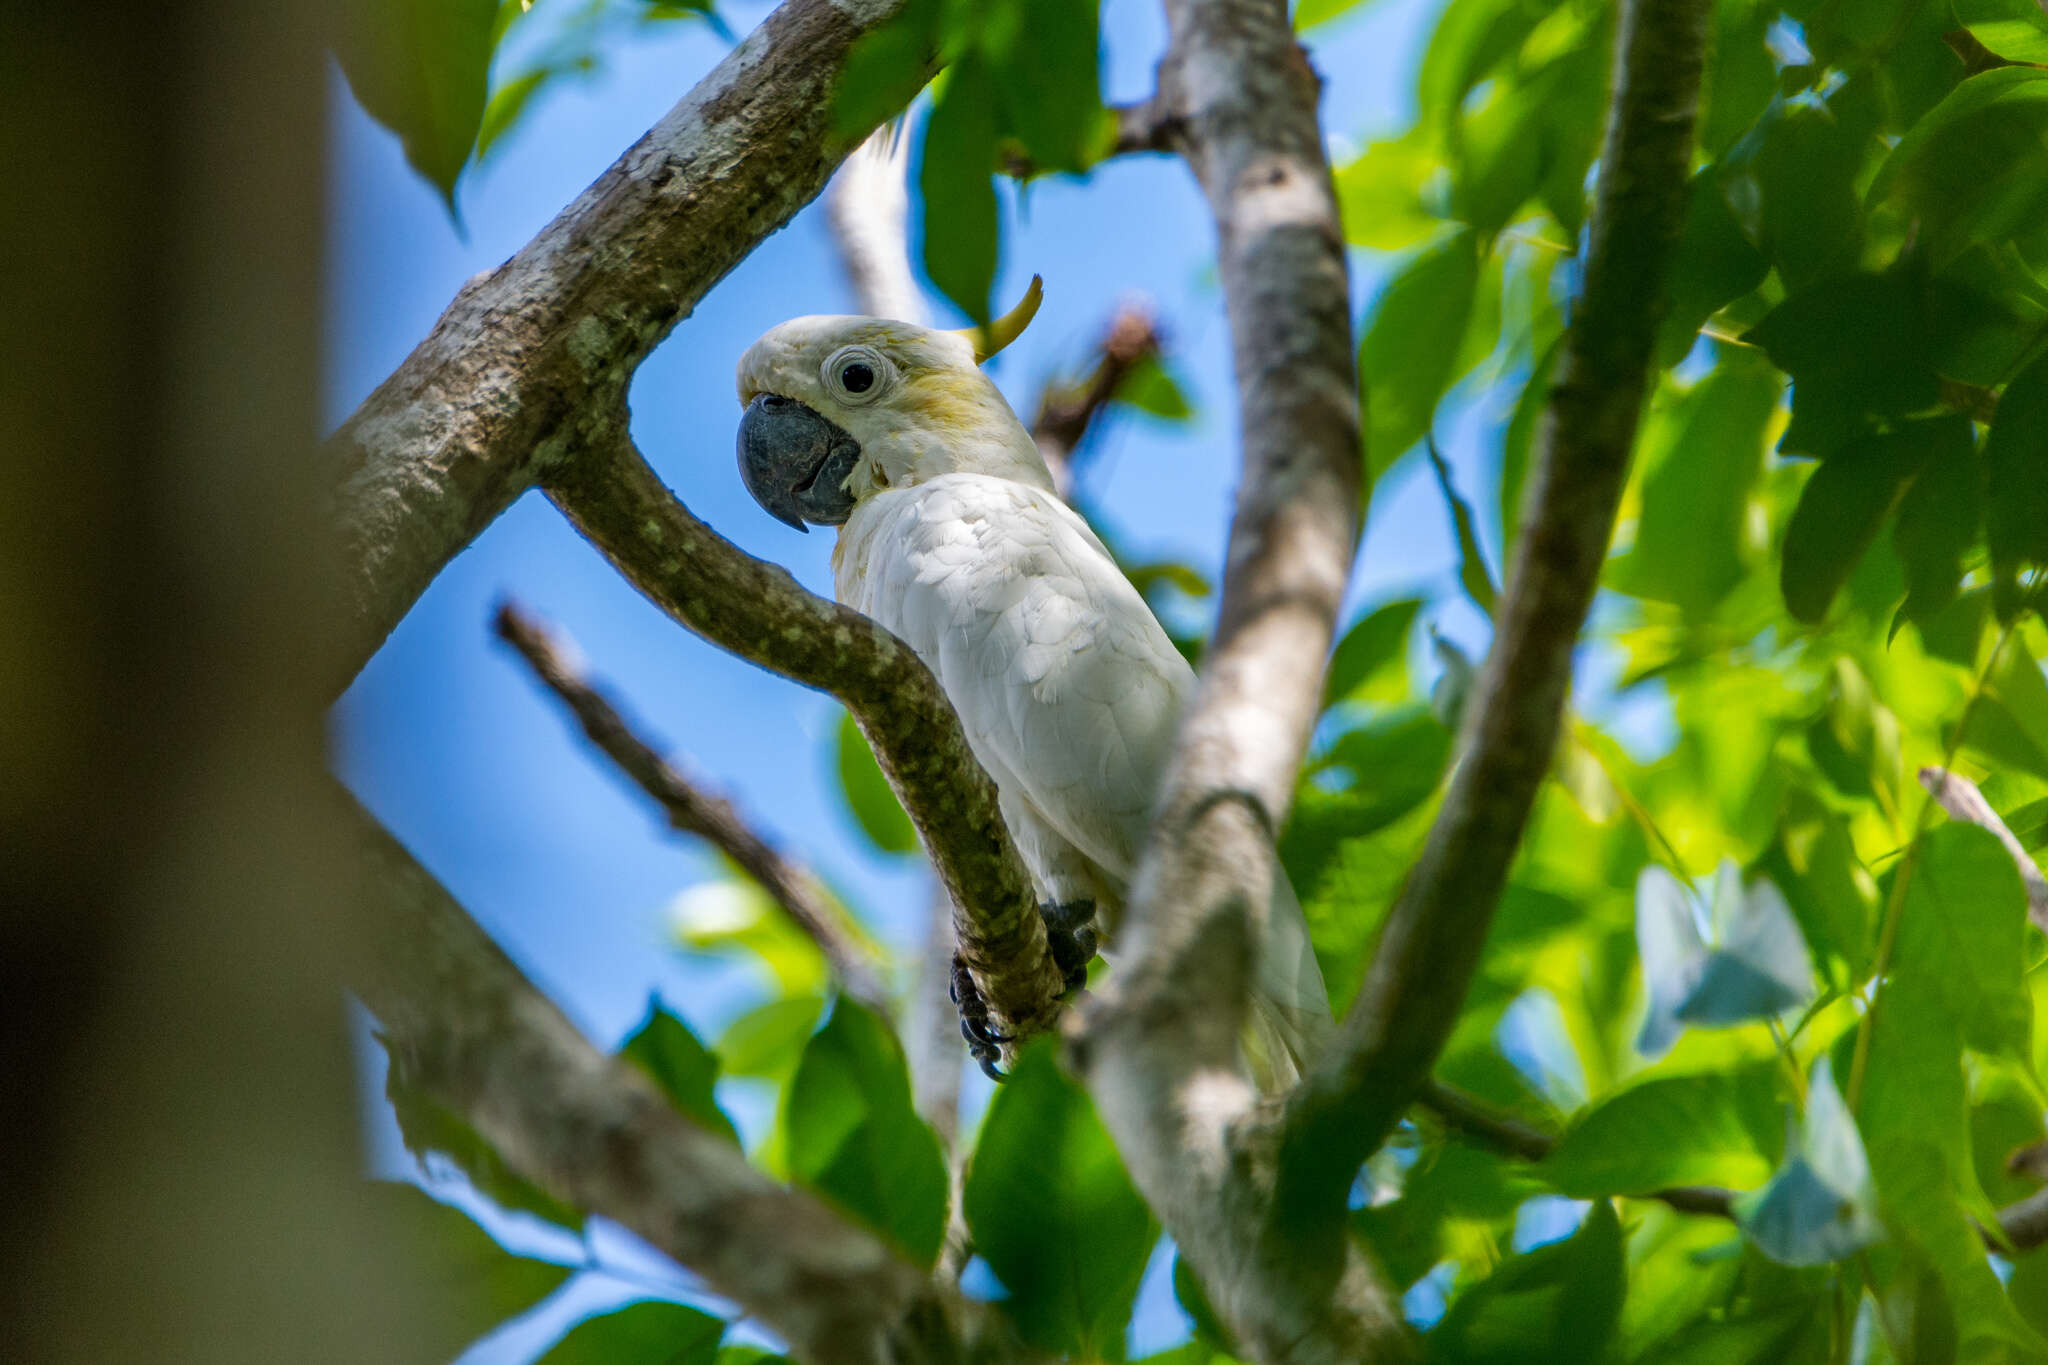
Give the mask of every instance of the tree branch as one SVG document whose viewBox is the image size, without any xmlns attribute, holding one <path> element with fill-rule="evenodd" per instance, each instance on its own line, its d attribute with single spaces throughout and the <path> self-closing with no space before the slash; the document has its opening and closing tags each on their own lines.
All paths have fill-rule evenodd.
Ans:
<svg viewBox="0 0 2048 1365">
<path fill-rule="evenodd" d="M 1262 1238 L 1274 1153 L 1256 1126 L 1260 1099 L 1241 1072 L 1238 1038 L 1245 1011 L 1248 957 L 1257 949 L 1276 870 L 1274 835 L 1285 818 L 1320 701 L 1322 678 L 1356 545 L 1361 497 L 1360 419 L 1343 236 L 1316 114 L 1317 82 L 1279 4 L 1254 0 L 1168 0 L 1169 46 L 1146 122 L 1185 156 L 1218 223 L 1220 275 L 1232 334 L 1244 476 L 1233 521 L 1218 629 L 1179 737 L 1117 942 L 1123 959 L 1089 1009 L 1072 1054 L 1138 1185 L 1196 1268 L 1214 1306 L 1259 1361 L 1351 1361 L 1409 1356 L 1415 1348 L 1392 1289 L 1355 1248 L 1340 1241 L 1311 1273 Z"/>
<path fill-rule="evenodd" d="M 519 971 L 428 872 L 351 800 L 342 815 L 358 841 L 375 892 L 362 907 L 377 931 L 377 956 L 356 971 L 358 988 L 414 1083 L 459 1112 L 521 1173 L 573 1205 L 613 1218 L 706 1279 L 789 1342 L 794 1355 L 807 1361 L 878 1365 L 883 1362 L 1018 1358 L 996 1314 L 939 1285 L 813 1198 L 774 1183 L 728 1141 L 691 1124 L 631 1068 L 603 1055 Z"/>
<path fill-rule="evenodd" d="M 843 913 L 810 870 L 789 860 L 745 822 L 731 802 L 698 787 L 636 734 L 613 704 L 581 675 L 546 629 L 509 601 L 500 605 L 494 620 L 494 632 L 515 649 L 542 682 L 567 706 L 590 741 L 616 764 L 623 774 L 661 807 L 673 829 L 704 839 L 724 853 L 763 889 L 820 950 L 841 990 L 886 1017 L 892 1009 L 872 952 L 850 932 Z"/>
<path fill-rule="evenodd" d="M 1615 86 L 1599 177 L 1584 287 L 1541 427 L 1539 461 L 1492 645 L 1466 714 L 1460 763 L 1419 860 L 1393 910 L 1336 1048 L 1287 1102 L 1273 1230 L 1321 1249 L 1340 1237 L 1345 1193 L 1363 1159 L 1382 1143 L 1426 1077 L 1456 1021 L 1503 885 L 1553 753 L 1570 680 L 1573 648 L 1594 593 L 1626 474 L 1686 195 L 1705 36 L 1704 0 L 1628 0 L 1619 25 Z"/>
<path fill-rule="evenodd" d="M 1923 786 L 1951 818 L 1980 826 L 1998 838 L 2018 868 L 2025 889 L 2029 919 L 2044 932 L 2048 932 L 2048 880 L 2012 831 L 1991 807 L 1975 784 L 1968 779 L 1936 766 L 1920 768 L 1918 776 Z"/>
<path fill-rule="evenodd" d="M 833 89 L 853 42 L 898 12 L 903 0 L 787 0 L 642 138 L 518 254 L 463 286 L 426 339 L 337 432 L 340 572 L 349 600 L 342 684 L 359 669 L 444 565 L 581 439 L 580 419 L 592 410 L 618 406 L 635 367 L 733 266 L 819 192 L 834 166 L 861 137 L 843 138 L 833 132 Z"/>
<path fill-rule="evenodd" d="M 633 445 L 621 414 L 591 429 L 592 443 L 548 473 L 547 492 L 561 510 L 643 594 L 684 626 L 729 652 L 840 699 L 852 713 L 910 815 L 954 905 L 960 951 L 1008 1032 L 1023 1038 L 1051 1026 L 1064 982 L 1049 953 L 1033 889 L 999 812 L 994 784 L 975 760 L 953 710 L 930 671 L 907 646 L 870 618 L 804 590 L 784 569 L 746 555 L 689 512 L 660 481 Z"/>
<path fill-rule="evenodd" d="M 1161 340 L 1156 322 L 1148 309 L 1129 303 L 1116 311 L 1099 347 L 1097 360 L 1085 378 L 1074 384 L 1049 384 L 1042 393 L 1030 431 L 1063 499 L 1070 495 L 1076 454 L 1094 424 L 1137 364 L 1160 354 Z"/>
</svg>

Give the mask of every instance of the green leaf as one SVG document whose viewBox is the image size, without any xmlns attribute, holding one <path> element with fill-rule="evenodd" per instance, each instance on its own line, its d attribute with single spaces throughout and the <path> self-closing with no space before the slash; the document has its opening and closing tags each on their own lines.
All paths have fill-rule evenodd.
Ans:
<svg viewBox="0 0 2048 1365">
<path fill-rule="evenodd" d="M 1983 514 L 1983 499 L 1975 452 L 1975 437 L 1970 421 L 1960 416 L 1926 424 L 1931 447 L 1924 464 L 1899 504 L 1892 540 L 1906 575 L 1908 594 L 1899 614 L 1906 620 L 1927 620 L 1947 608 L 1958 596 L 1965 556 L 1977 540 Z"/>
<path fill-rule="evenodd" d="M 1438 487 L 1450 513 L 1459 550 L 1459 579 L 1467 594 L 1483 613 L 1492 616 L 1497 592 L 1478 538 L 1471 507 L 1453 485 L 1449 468 L 1432 440 L 1428 444 L 1428 452 Z"/>
<path fill-rule="evenodd" d="M 661 1006 L 657 1000 L 650 1000 L 649 1012 L 643 1023 L 621 1048 L 619 1055 L 645 1071 L 679 1111 L 708 1131 L 725 1135 L 737 1143 L 739 1135 L 715 1101 L 712 1090 L 718 1073 L 718 1062 L 681 1019 Z"/>
<path fill-rule="evenodd" d="M 476 155 L 480 161 L 518 119 L 541 86 L 559 73 L 553 68 L 544 66 L 526 72 L 500 85 L 491 93 L 481 118 L 476 138 Z"/>
<path fill-rule="evenodd" d="M 1414 622 L 1424 599 L 1404 598 L 1382 604 L 1348 628 L 1333 651 L 1326 682 L 1325 707 L 1343 700 L 1393 701 L 1407 695 L 1406 657 Z"/>
<path fill-rule="evenodd" d="M 2013 379 L 2004 392 L 1982 449 L 1985 469 L 1987 535 L 1994 565 L 2001 581 L 2009 581 L 2023 561 L 2048 565 L 2048 354 L 2044 354 Z"/>
<path fill-rule="evenodd" d="M 933 74 L 940 6 L 935 0 L 912 0 L 894 18 L 858 37 L 848 52 L 845 65 L 833 93 L 832 121 L 835 134 L 849 141 L 861 139 L 882 123 L 902 113 L 929 82 Z"/>
<path fill-rule="evenodd" d="M 1856 274 L 1832 279 L 1788 298 L 1754 327 L 1745 338 L 1764 349 L 1794 380 L 1793 423 L 1780 443 L 1783 450 L 1827 456 L 1859 432 L 1867 415 L 1898 416 L 1930 408 L 1940 400 L 1940 387 L 1929 344 L 1932 328 L 1925 289 L 1909 271 L 1885 275 Z"/>
<path fill-rule="evenodd" d="M 503 1209 L 528 1213 L 552 1223 L 581 1231 L 585 1214 L 562 1202 L 512 1169 L 496 1149 L 461 1116 L 408 1080 L 402 1054 L 392 1050 L 389 1040 L 379 1033 L 388 1055 L 386 1091 L 407 1150 L 425 1166 L 436 1155 L 463 1171 L 477 1191 Z"/>
<path fill-rule="evenodd" d="M 1862 244 L 1862 211 L 1855 180 L 1871 128 L 1853 115 L 1853 102 L 1839 94 L 1824 103 L 1778 101 L 1726 158 L 1726 190 L 1732 204 L 1753 214 L 1745 224 L 1789 288 L 1796 290 L 1855 268 Z"/>
<path fill-rule="evenodd" d="M 1641 505 L 1633 547 L 1609 569 L 1610 586 L 1631 595 L 1678 605 L 1688 619 L 1704 619 L 1748 573 L 1748 528 L 1752 493 L 1762 471 L 1768 431 L 1783 387 L 1775 371 L 1755 356 L 1731 352 L 1702 381 L 1653 410 L 1638 444 L 1643 471 Z"/>
<path fill-rule="evenodd" d="M 513 1255 L 466 1215 L 407 1183 L 372 1181 L 364 1193 L 387 1230 L 392 1255 L 436 1310 L 430 1322 L 419 1325 L 431 1334 L 416 1333 L 404 1339 L 422 1346 L 417 1357 L 397 1352 L 383 1357 L 397 1365 L 444 1365 L 478 1337 L 531 1308 L 564 1284 L 573 1268 Z"/>
<path fill-rule="evenodd" d="M 1923 834 L 1919 858 L 1912 871 L 1898 933 L 1895 972 L 1915 975 L 1957 1022 L 1968 1045 L 1982 1051 L 2024 1057 L 2030 1036 L 2031 1006 L 2024 984 L 2026 907 L 2023 887 L 2011 857 L 1993 834 L 1973 825 L 1950 823 Z"/>
<path fill-rule="evenodd" d="M 1389 282 L 1375 304 L 1366 323 L 1359 358 L 1360 373 L 1368 392 L 1368 465 L 1375 479 L 1429 430 L 1439 398 L 1449 385 L 1472 310 L 1481 265 L 1478 235 L 1463 229 L 1412 258 Z"/>
<path fill-rule="evenodd" d="M 1205 1289 L 1183 1253 L 1176 1247 L 1172 1277 L 1175 1300 L 1192 1321 L 1196 1338 L 1217 1350 L 1234 1354 L 1235 1346 L 1230 1333 L 1210 1303 Z"/>
<path fill-rule="evenodd" d="M 1081 172 L 1098 159 L 1104 148 L 1105 114 L 1098 89 L 1099 25 L 1097 0 L 1013 0 L 984 6 L 981 47 L 998 93 L 1003 130 L 1019 140 L 1037 168 L 1049 171 Z"/>
<path fill-rule="evenodd" d="M 720 1355 L 718 1346 L 726 1324 L 720 1318 L 680 1304 L 658 1301 L 642 1301 L 616 1311 L 585 1319 L 556 1343 L 535 1365 L 713 1365 Z"/>
<path fill-rule="evenodd" d="M 1180 423 L 1190 420 L 1194 413 L 1181 382 L 1157 356 L 1147 356 L 1130 368 L 1119 383 L 1113 396 L 1115 401 L 1167 422 Z"/>
<path fill-rule="evenodd" d="M 1387 1275 L 1404 1290 L 1445 1257 L 1446 1247 L 1466 1227 L 1510 1229 L 1516 1211 L 1524 1201 L 1544 1190 L 1523 1162 L 1448 1139 L 1434 1148 L 1423 1152 L 1405 1175 L 1397 1198 L 1351 1211 L 1351 1228 L 1371 1247 Z"/>
<path fill-rule="evenodd" d="M 918 851 L 916 829 L 888 782 L 851 713 L 842 713 L 836 732 L 836 764 L 841 794 L 864 835 L 875 848 L 884 853 L 905 854 Z"/>
<path fill-rule="evenodd" d="M 1805 938 L 1816 952 L 1841 964 L 1832 975 L 1836 986 L 1846 988 L 1867 972 L 1875 921 L 1875 890 L 1857 855 L 1845 821 L 1805 788 L 1796 788 L 1788 795 L 1773 844 L 1759 863 L 1760 870 L 1781 887 Z"/>
<path fill-rule="evenodd" d="M 1977 242 L 1992 242 L 2048 223 L 2048 71 L 2027 67 L 2001 67 L 1967 79 L 1907 133 L 1892 152 L 1871 188 L 1872 199 L 1890 199 L 1918 223 L 1923 241 L 1938 264 Z"/>
<path fill-rule="evenodd" d="M 1373 143 L 1359 156 L 1335 171 L 1335 182 L 1346 239 L 1353 244 L 1379 250 L 1405 250 L 1438 230 L 1444 221 L 1425 204 L 1425 187 L 1443 164 L 1433 136 L 1422 124 L 1402 136 Z"/>
<path fill-rule="evenodd" d="M 673 900 L 668 910 L 678 943 L 692 951 L 737 959 L 764 968 L 781 994 L 822 994 L 829 972 L 815 940 L 791 920 L 755 882 L 736 874 L 690 886 Z"/>
<path fill-rule="evenodd" d="M 1294 9 L 1293 21 L 1295 29 L 1300 32 L 1330 21 L 1362 7 L 1370 7 L 1375 0 L 1299 0 Z"/>
<path fill-rule="evenodd" d="M 773 999 L 739 1016 L 728 1024 L 713 1048 L 726 1075 L 781 1079 L 792 1073 L 815 1029 L 825 1000 L 819 995 L 809 994 Z"/>
<path fill-rule="evenodd" d="M 1597 1201 L 1573 1237 L 1506 1260 L 1498 1270 L 1454 1299 L 1442 1322 L 1427 1335 L 1430 1360 L 1463 1365 L 1537 1365 L 1598 1360 L 1618 1321 L 1626 1286 L 1622 1231 L 1611 1204 Z"/>
<path fill-rule="evenodd" d="M 2033 0 L 1955 0 L 1954 9 L 1957 20 L 1987 49 L 2011 62 L 2048 65 L 2048 14 Z"/>
<path fill-rule="evenodd" d="M 1787 606 L 1797 620 L 1818 624 L 1921 468 L 1934 456 L 1944 423 L 1911 423 L 1890 434 L 1864 436 L 1824 460 L 1805 485 L 1785 532 L 1780 586 Z"/>
<path fill-rule="evenodd" d="M 1724 0 L 1714 6 L 1714 40 L 1699 122 L 1699 142 L 1709 155 L 1719 156 L 1757 121 L 1777 91 L 1777 68 L 1766 42 L 1777 6 L 1748 0 Z"/>
<path fill-rule="evenodd" d="M 1007 1082 L 994 1094 L 966 1175 L 963 1206 L 976 1248 L 1010 1292 L 1003 1304 L 1028 1342 L 1044 1350 L 1092 1359 L 1120 1359 L 1137 1290 L 1160 1229 L 1132 1184 L 1088 1096 L 1058 1068 L 1055 1039 L 1038 1039 L 1021 1052 Z"/>
<path fill-rule="evenodd" d="M 1769 271 L 1769 262 L 1744 233 L 1729 206 L 1718 171 L 1710 167 L 1693 176 L 1682 238 L 1672 264 L 1669 309 L 1660 330 L 1657 353 L 1660 364 L 1674 365 L 1692 348 L 1700 330 L 1718 310 L 1758 288 Z"/>
<path fill-rule="evenodd" d="M 476 143 L 484 114 L 497 0 L 367 0 L 353 9 L 341 27 L 336 52 L 354 95 L 367 113 L 401 138 L 409 164 L 440 191 L 451 215 L 454 211 L 454 186 Z"/>
<path fill-rule="evenodd" d="M 1434 792 L 1449 762 L 1454 733 L 1426 706 L 1411 704 L 1373 715 L 1371 719 L 1336 736 L 1320 755 L 1320 770 L 1348 769 L 1346 820 L 1352 833 L 1363 834 L 1384 826 L 1419 806 Z"/>
<path fill-rule="evenodd" d="M 931 282 L 978 325 L 990 321 L 989 292 L 994 282 L 998 252 L 998 210 L 992 179 L 998 135 L 991 75 L 979 57 L 968 53 L 949 70 L 926 124 L 918 179 L 924 208 L 922 260 Z"/>
<path fill-rule="evenodd" d="M 948 1203 L 948 1172 L 938 1138 L 914 1110 L 908 1073 L 900 1043 L 884 1021 L 855 1002 L 841 996 L 825 1026 L 808 1043 L 790 1085 L 781 1120 L 791 1174 L 885 1238 L 920 1267 L 931 1268 L 942 1243 Z"/>
<path fill-rule="evenodd" d="M 1418 106 L 1424 119 L 1446 124 L 1458 113 L 1468 93 L 1495 67 L 1518 50 L 1552 5 L 1521 0 L 1452 0 L 1444 8 L 1422 61 L 1418 76 Z"/>
<path fill-rule="evenodd" d="M 1700 1073 L 1645 1081 L 1606 1097 L 1579 1117 L 1538 1169 L 1560 1192 L 1577 1197 L 1644 1194 L 1676 1185 L 1704 1184 L 1743 1188 L 1762 1183 L 1770 1176 L 1778 1119 L 1771 1071 L 1753 1067 L 1731 1074 Z"/>
</svg>

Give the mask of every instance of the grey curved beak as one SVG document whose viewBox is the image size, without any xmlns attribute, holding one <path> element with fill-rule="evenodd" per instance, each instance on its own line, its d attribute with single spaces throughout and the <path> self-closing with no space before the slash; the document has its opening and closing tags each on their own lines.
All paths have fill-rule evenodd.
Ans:
<svg viewBox="0 0 2048 1365">
<path fill-rule="evenodd" d="M 842 486 L 860 457 L 860 446 L 848 433 L 804 404 L 778 395 L 761 393 L 748 404 L 737 432 L 737 456 L 742 479 L 752 497 L 771 515 L 800 531 L 808 531 L 807 523 L 836 526 L 845 523 L 853 507 L 853 497 Z"/>
</svg>

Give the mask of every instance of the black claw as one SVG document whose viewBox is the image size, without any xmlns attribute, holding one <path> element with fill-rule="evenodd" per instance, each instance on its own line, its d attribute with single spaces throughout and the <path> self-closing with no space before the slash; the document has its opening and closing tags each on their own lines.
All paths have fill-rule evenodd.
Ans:
<svg viewBox="0 0 2048 1365">
<path fill-rule="evenodd" d="M 991 1079 L 1000 1082 L 1006 1077 L 995 1065 L 1001 1058 L 1001 1046 L 1013 1039 L 996 1029 L 990 1017 L 987 1005 L 962 959 L 956 954 L 953 960 L 949 993 L 959 1008 L 961 1032 L 967 1043 L 969 1053 Z"/>
<path fill-rule="evenodd" d="M 1045 902 L 1039 908 L 1047 930 L 1049 951 L 1062 974 L 1065 993 L 1071 993 L 1086 985 L 1087 967 L 1096 954 L 1099 941 L 1093 922 L 1095 906 L 1093 901 L 1084 899 L 1066 902 Z"/>
</svg>

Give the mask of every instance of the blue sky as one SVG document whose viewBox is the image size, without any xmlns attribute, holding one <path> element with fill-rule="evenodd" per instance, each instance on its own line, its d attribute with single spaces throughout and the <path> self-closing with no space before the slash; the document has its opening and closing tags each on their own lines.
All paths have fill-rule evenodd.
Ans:
<svg viewBox="0 0 2048 1365">
<path fill-rule="evenodd" d="M 744 972 L 682 958 L 666 944 L 665 906 L 712 871 L 707 857 L 663 831 L 646 803 L 576 742 L 559 712 L 488 632 L 493 603 L 510 595 L 565 630 L 644 727 L 844 892 L 886 941 L 909 944 L 926 902 L 921 873 L 869 851 L 839 806 L 829 768 L 835 704 L 701 643 L 643 601 L 538 496 L 529 494 L 444 572 L 352 687 L 335 714 L 337 764 L 350 785 L 598 1044 L 616 1045 L 657 995 L 708 1037 L 759 994 Z M 1047 375 L 1079 365 L 1119 299 L 1137 293 L 1154 304 L 1199 415 L 1187 427 L 1118 419 L 1082 476 L 1089 503 L 1136 557 L 1178 559 L 1217 574 L 1236 474 L 1234 395 L 1208 213 L 1186 169 L 1168 157 L 1118 159 L 1083 180 L 1045 181 L 1008 207 L 1000 300 L 1007 304 L 1034 271 L 1046 277 L 1044 310 L 993 371 L 1017 409 L 1028 414 Z M 679 22 L 614 42 L 598 75 L 554 88 L 459 189 L 466 238 L 456 232 L 435 193 L 408 170 L 395 138 L 363 116 L 335 77 L 327 420 L 335 424 L 412 350 L 465 278 L 501 263 L 561 209 L 723 55 L 727 45 L 702 24 Z M 759 333 L 790 316 L 853 307 L 815 206 L 761 245 L 648 360 L 631 391 L 636 439 L 682 500 L 724 534 L 829 595 L 830 533 L 797 536 L 748 500 L 733 466 L 734 360 Z M 1408 125 L 1414 74 L 1437 0 L 1378 0 L 1312 38 L 1335 158 Z M 1432 617 L 1453 638 L 1480 645 L 1484 627 L 1455 597 L 1452 541 L 1441 499 L 1408 464 L 1376 490 L 1353 597 L 1358 604 L 1425 587 L 1447 604 Z M 661 1260 L 608 1231 L 599 1251 L 619 1275 L 586 1276 L 538 1316 L 472 1349 L 471 1362 L 524 1360 L 566 1320 L 674 1281 Z M 1155 0 L 1106 0 L 1104 91 L 1114 101 L 1146 96 L 1164 35 Z M 1507 395 L 1462 405 L 1442 433 L 1465 488 L 1482 489 Z M 1136 1348 L 1154 1349 L 1180 1336 L 1183 1323 L 1155 1273 L 1145 1295 Z M 385 1117 L 371 1115 L 372 1162 L 382 1174 L 410 1170 Z M 1360 314 L 1382 278 L 1385 261 L 1356 255 L 1353 293 Z M 757 24 L 766 6 L 734 3 L 724 11 L 735 31 Z"/>
</svg>

